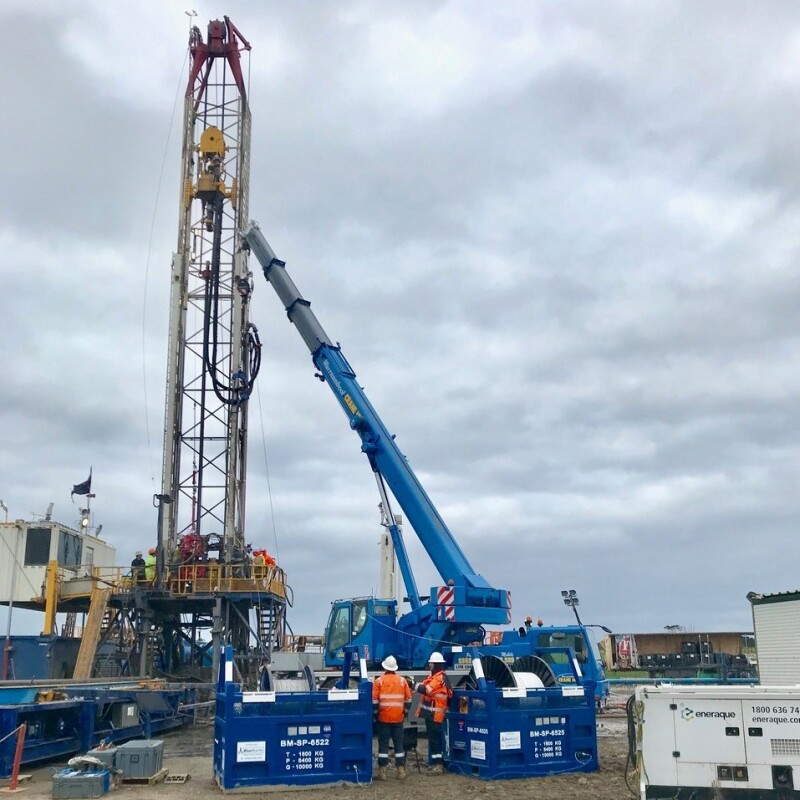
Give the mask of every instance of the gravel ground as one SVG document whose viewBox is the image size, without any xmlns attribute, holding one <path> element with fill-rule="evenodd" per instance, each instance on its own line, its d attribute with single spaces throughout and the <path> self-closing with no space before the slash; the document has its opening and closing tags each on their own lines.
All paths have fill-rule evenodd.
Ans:
<svg viewBox="0 0 800 800">
<path fill-rule="evenodd" d="M 466 800 L 501 793 L 504 800 L 521 800 L 534 797 L 538 800 L 624 800 L 633 797 L 625 786 L 624 772 L 627 749 L 625 720 L 623 711 L 625 696 L 613 698 L 611 709 L 598 717 L 598 740 L 600 768 L 595 774 L 575 773 L 557 776 L 490 782 L 448 774 L 431 777 L 417 771 L 412 758 L 409 767 L 407 780 L 402 783 L 395 781 L 392 769 L 389 782 L 364 785 L 303 790 L 299 795 L 304 800 L 340 800 L 361 794 L 366 798 L 379 797 L 386 800 L 429 800 L 432 795 L 439 800 Z M 113 797 L 121 800 L 128 798 L 171 800 L 205 800 L 223 796 L 212 779 L 212 757 L 213 729 L 206 724 L 165 736 L 165 765 L 171 773 L 188 773 L 192 776 L 186 784 L 145 786 L 121 786 L 113 792 Z M 52 766 L 31 771 L 31 780 L 23 784 L 25 790 L 23 797 L 35 800 L 51 797 Z M 420 756 L 424 758 L 425 740 L 420 739 Z M 255 797 L 268 792 L 244 796 Z M 282 797 L 289 793 L 281 791 Z"/>
</svg>

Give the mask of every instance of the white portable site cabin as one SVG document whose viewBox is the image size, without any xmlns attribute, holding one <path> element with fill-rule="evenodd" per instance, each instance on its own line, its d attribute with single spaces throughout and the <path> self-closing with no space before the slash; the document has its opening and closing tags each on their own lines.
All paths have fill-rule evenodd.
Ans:
<svg viewBox="0 0 800 800">
<path fill-rule="evenodd" d="M 787 686 L 800 685 L 800 590 L 770 594 L 759 594 L 752 592 L 747 595 L 752 607 L 760 683 L 765 686 Z"/>
<path fill-rule="evenodd" d="M 18 522 L 0 522 L 0 605 L 8 605 L 13 588 L 13 605 L 21 607 L 40 608 L 42 604 L 32 602 L 34 597 L 43 597 L 47 566 L 50 561 L 56 561 L 64 571 L 66 579 L 83 577 L 90 574 L 92 567 L 115 567 L 116 555 L 115 547 L 96 536 L 54 521 Z"/>
</svg>

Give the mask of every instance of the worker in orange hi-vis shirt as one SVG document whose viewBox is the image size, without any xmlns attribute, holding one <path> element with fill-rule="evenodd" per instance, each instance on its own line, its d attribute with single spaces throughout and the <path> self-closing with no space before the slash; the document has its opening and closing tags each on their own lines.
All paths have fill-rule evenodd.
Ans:
<svg viewBox="0 0 800 800">
<path fill-rule="evenodd" d="M 374 680 L 372 693 L 373 703 L 373 713 L 376 720 L 378 743 L 378 767 L 377 780 L 387 781 L 388 754 L 389 742 L 393 741 L 398 780 L 406 779 L 404 743 L 404 721 L 411 705 L 412 695 L 408 682 L 397 674 L 398 665 L 394 656 L 390 655 L 380 664 L 386 672 Z"/>
</svg>

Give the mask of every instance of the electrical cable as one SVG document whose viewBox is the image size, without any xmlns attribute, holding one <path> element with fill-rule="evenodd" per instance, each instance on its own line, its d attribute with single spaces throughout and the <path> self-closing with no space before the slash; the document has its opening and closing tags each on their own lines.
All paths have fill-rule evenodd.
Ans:
<svg viewBox="0 0 800 800">
<path fill-rule="evenodd" d="M 220 402 L 226 405 L 240 405 L 249 399 L 261 365 L 261 344 L 257 329 L 254 325 L 250 324 L 247 331 L 247 373 L 238 373 L 232 377 L 240 382 L 224 385 L 217 375 L 220 373 L 218 356 L 219 338 L 220 270 L 222 229 L 224 213 L 223 195 L 218 190 L 215 199 L 207 201 L 214 204 L 213 209 L 214 216 L 212 250 L 210 265 L 210 274 L 206 277 L 204 304 L 203 335 L 203 361 L 216 395 Z M 248 295 L 244 297 L 243 303 L 248 303 L 251 288 L 248 283 Z M 231 360 L 237 343 L 231 341 Z"/>
<path fill-rule="evenodd" d="M 364 788 L 371 785 L 374 782 L 371 780 L 363 784 L 359 778 L 359 772 L 358 768 L 354 763 L 353 768 L 356 775 L 356 782 L 359 787 Z"/>
<path fill-rule="evenodd" d="M 591 763 L 591 755 L 584 759 L 578 758 L 576 753 L 576 760 L 579 762 L 574 766 L 558 770 L 536 773 L 534 777 L 545 777 L 562 775 L 574 773 L 582 770 L 587 764 Z M 508 777 L 520 777 L 519 773 L 511 772 L 502 772 L 491 775 L 493 779 Z M 463 772 L 457 769 L 456 774 L 472 774 L 471 767 L 469 773 Z M 453 763 L 451 760 L 450 764 L 452 767 Z"/>
<path fill-rule="evenodd" d="M 217 189 L 215 196 L 207 201 L 206 209 L 211 203 L 213 214 L 213 237 L 210 275 L 206 277 L 204 310 L 203 361 L 218 400 L 225 405 L 240 405 L 249 398 L 261 364 L 261 345 L 255 325 L 248 325 L 247 336 L 247 372 L 238 372 L 232 376 L 233 383 L 226 387 L 219 379 L 218 344 L 220 285 L 220 263 L 224 209 L 224 195 Z M 221 89 L 222 93 L 220 129 L 225 131 L 225 91 L 227 84 L 227 59 L 222 65 Z M 230 341 L 230 357 L 233 362 L 234 349 L 243 343 Z M 248 303 L 252 286 L 248 283 L 246 293 L 243 292 L 243 302 Z M 231 285 L 230 292 L 241 291 L 244 287 Z M 209 337 L 212 344 L 209 354 Z"/>
<path fill-rule="evenodd" d="M 637 727 L 640 720 L 637 716 L 637 707 L 640 714 L 640 704 L 637 705 L 635 693 L 628 698 L 625 705 L 626 721 L 626 736 L 628 746 L 624 770 L 624 779 L 626 787 L 631 793 L 633 798 L 639 798 L 639 793 L 636 789 L 631 787 L 629 779 L 632 774 L 640 773 L 644 767 L 637 758 Z"/>
<path fill-rule="evenodd" d="M 636 696 L 632 695 L 628 699 L 625 706 L 626 720 L 626 726 L 627 750 L 624 771 L 624 779 L 627 788 L 633 795 L 634 793 L 629 783 L 629 773 L 632 765 L 635 761 L 635 732 L 633 729 L 633 711 L 632 707 Z"/>
</svg>

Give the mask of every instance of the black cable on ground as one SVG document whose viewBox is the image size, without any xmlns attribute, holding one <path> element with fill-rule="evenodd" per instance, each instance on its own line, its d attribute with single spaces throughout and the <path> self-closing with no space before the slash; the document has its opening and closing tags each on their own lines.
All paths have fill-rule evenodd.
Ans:
<svg viewBox="0 0 800 800">
<path fill-rule="evenodd" d="M 624 771 L 624 779 L 626 787 L 631 793 L 632 797 L 638 798 L 639 794 L 637 789 L 632 788 L 629 782 L 629 775 L 631 771 L 635 771 L 638 768 L 636 755 L 637 751 L 636 724 L 634 718 L 634 705 L 636 701 L 635 695 L 631 695 L 628 699 L 625 706 L 627 729 L 627 740 L 628 746 Z"/>
</svg>

